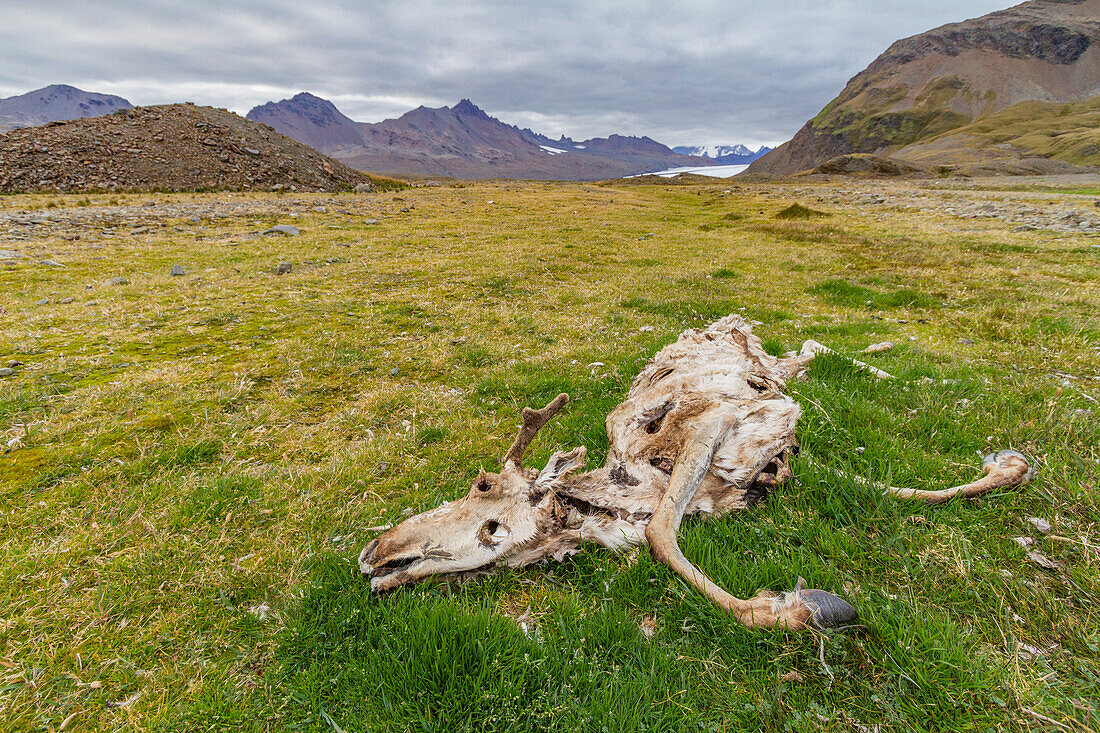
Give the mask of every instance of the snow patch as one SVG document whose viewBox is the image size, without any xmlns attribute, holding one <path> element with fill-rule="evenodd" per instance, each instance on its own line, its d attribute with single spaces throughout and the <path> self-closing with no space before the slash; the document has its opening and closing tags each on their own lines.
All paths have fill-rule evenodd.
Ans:
<svg viewBox="0 0 1100 733">
<path fill-rule="evenodd" d="M 551 155 L 555 155 L 567 152 L 564 150 L 544 145 L 540 145 L 540 148 L 545 152 Z"/>
<path fill-rule="evenodd" d="M 637 175 L 653 175 L 669 178 L 683 173 L 690 174 L 695 174 L 720 178 L 726 178 L 734 176 L 748 168 L 748 165 L 741 164 L 737 165 L 727 165 L 696 167 L 679 167 L 651 173 Z M 639 177 L 637 176 L 628 176 L 627 178 Z"/>
</svg>

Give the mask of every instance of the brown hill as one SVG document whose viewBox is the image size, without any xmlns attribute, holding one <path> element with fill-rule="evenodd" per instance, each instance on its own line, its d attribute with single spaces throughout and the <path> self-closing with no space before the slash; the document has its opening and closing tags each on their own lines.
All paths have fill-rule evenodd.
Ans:
<svg viewBox="0 0 1100 733">
<path fill-rule="evenodd" d="M 1023 104 L 1049 105 L 1039 113 L 1039 118 L 1052 118 L 1065 103 L 1081 103 L 1100 96 L 1100 0 L 1034 0 L 978 18 L 951 24 L 897 42 L 849 82 L 842 92 L 786 143 L 752 164 L 748 172 L 786 175 L 813 168 L 839 156 L 855 153 L 887 154 L 902 161 L 910 157 L 906 146 L 921 144 L 919 164 L 958 167 L 1029 158 L 1029 168 L 1043 168 L 1042 159 L 1051 160 L 1049 168 L 1062 170 L 1094 161 L 1067 150 L 1035 154 L 1034 149 L 1014 148 L 993 156 L 982 151 L 986 145 L 1006 143 L 966 135 L 949 145 L 927 146 L 928 142 Z"/>
<path fill-rule="evenodd" d="M 0 192 L 54 191 L 161 190 L 172 191 L 270 189 L 283 188 L 306 191 L 339 191 L 370 183 L 369 177 L 267 127 L 224 110 L 187 104 L 133 108 L 106 116 L 20 129 L 0 134 Z"/>
<path fill-rule="evenodd" d="M 356 123 L 341 113 L 331 102 L 303 92 L 290 99 L 258 106 L 248 113 L 248 118 L 271 125 L 274 129 L 362 170 L 401 176 L 445 176 L 476 179 L 505 178 L 576 180 L 599 180 L 683 166 L 702 166 L 714 163 L 708 159 L 678 154 L 650 138 L 615 135 L 582 141 L 563 138 L 557 140 L 501 122 L 465 98 L 453 107 L 430 108 L 421 106 L 399 117 L 376 123 Z"/>
</svg>

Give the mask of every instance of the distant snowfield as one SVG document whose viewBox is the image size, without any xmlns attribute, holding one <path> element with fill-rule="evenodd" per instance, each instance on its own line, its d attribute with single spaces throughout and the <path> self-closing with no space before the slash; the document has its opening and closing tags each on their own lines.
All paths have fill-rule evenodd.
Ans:
<svg viewBox="0 0 1100 733">
<path fill-rule="evenodd" d="M 545 152 L 551 155 L 555 155 L 564 153 L 567 151 L 548 146 L 540 145 L 539 147 Z"/>
<path fill-rule="evenodd" d="M 696 174 L 713 177 L 722 178 L 726 178 L 731 177 L 747 169 L 749 166 L 745 164 L 739 164 L 735 165 L 728 165 L 693 167 L 679 167 L 653 173 L 638 175 L 654 175 L 662 177 L 672 177 L 682 173 Z M 628 176 L 629 179 L 638 176 Z"/>
</svg>

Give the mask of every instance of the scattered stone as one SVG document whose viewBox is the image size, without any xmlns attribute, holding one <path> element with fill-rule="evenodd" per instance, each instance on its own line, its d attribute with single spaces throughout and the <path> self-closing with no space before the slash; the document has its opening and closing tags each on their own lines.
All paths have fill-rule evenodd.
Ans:
<svg viewBox="0 0 1100 733">
<path fill-rule="evenodd" d="M 380 219 L 367 219 L 362 222 L 365 225 L 371 225 L 380 223 Z"/>
<path fill-rule="evenodd" d="M 6 250 L 0 250 L 0 260 L 11 259 L 28 259 L 28 256 L 23 254 L 19 252 Z"/>
<path fill-rule="evenodd" d="M 276 274 L 279 275 L 289 274 L 292 271 L 293 267 L 292 263 L 284 261 L 279 263 L 276 268 Z"/>
<path fill-rule="evenodd" d="M 367 182 L 357 184 L 354 188 L 354 193 L 369 193 L 373 192 L 373 184 Z"/>
<path fill-rule="evenodd" d="M 114 277 L 104 282 L 104 286 L 109 287 L 121 285 L 125 285 L 129 284 L 129 280 L 125 277 Z"/>
<path fill-rule="evenodd" d="M 13 369 L 18 367 L 23 366 L 24 362 L 17 360 L 12 360 L 8 362 L 8 367 Z"/>
<path fill-rule="evenodd" d="M 399 372 L 399 368 L 395 367 L 389 371 L 389 375 L 393 377 L 394 377 L 398 376 Z"/>
<path fill-rule="evenodd" d="M 169 272 L 170 276 L 174 277 L 178 277 L 183 276 L 187 274 L 186 270 L 179 264 L 174 264 L 171 268 Z"/>
<path fill-rule="evenodd" d="M 960 338 L 959 341 L 961 344 L 968 345 L 974 345 L 975 343 L 976 342 L 972 339 L 966 338 Z"/>
<path fill-rule="evenodd" d="M 73 297 L 69 296 L 64 298 L 59 301 L 59 303 L 64 304 L 68 304 L 74 302 L 75 299 Z"/>
<path fill-rule="evenodd" d="M 49 298 L 43 298 L 37 301 L 37 305 L 41 306 L 49 304 L 50 301 Z"/>
<path fill-rule="evenodd" d="M 885 342 L 875 343 L 868 346 L 864 349 L 864 353 L 882 353 L 890 351 L 894 348 L 894 344 L 889 341 L 883 341 Z"/>
<path fill-rule="evenodd" d="M 255 156 L 259 156 L 261 153 L 258 149 L 250 148 L 244 148 L 245 152 L 251 155 Z"/>
<path fill-rule="evenodd" d="M 284 236 L 296 236 L 300 234 L 300 229 L 294 226 L 281 224 L 272 227 L 262 232 L 262 235 L 267 236 L 281 235 Z"/>
<path fill-rule="evenodd" d="M 313 208 L 314 213 L 319 213 L 323 214 L 327 213 L 327 208 L 323 206 L 318 206 Z"/>
<path fill-rule="evenodd" d="M 655 331 L 655 327 L 647 325 L 648 326 L 643 326 L 638 329 L 640 333 L 647 333 Z"/>
<path fill-rule="evenodd" d="M 40 264 L 45 265 L 51 267 L 65 267 L 65 265 L 56 261 L 49 259 L 40 260 Z"/>
<path fill-rule="evenodd" d="M 4 377 L 13 375 L 16 371 L 12 368 L 8 367 L 3 367 L 5 368 L 0 368 L 0 377 Z"/>
<path fill-rule="evenodd" d="M 1036 517 L 1028 517 L 1027 520 L 1030 524 L 1034 526 L 1036 530 L 1043 534 L 1049 534 L 1052 528 L 1050 522 L 1044 519 Z"/>
</svg>

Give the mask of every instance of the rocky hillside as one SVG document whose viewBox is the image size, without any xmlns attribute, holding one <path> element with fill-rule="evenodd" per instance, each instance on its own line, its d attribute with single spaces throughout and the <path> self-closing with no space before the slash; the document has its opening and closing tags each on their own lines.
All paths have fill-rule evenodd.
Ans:
<svg viewBox="0 0 1100 733">
<path fill-rule="evenodd" d="M 339 191 L 370 183 L 367 176 L 321 154 L 314 149 L 225 110 L 184 104 L 134 108 L 110 115 L 11 131 L 0 135 L 0 192 L 57 191 L 164 190 L 168 191 L 276 189 L 307 191 Z"/>
<path fill-rule="evenodd" d="M 290 99 L 255 107 L 248 116 L 361 170 L 397 175 L 448 176 L 463 178 L 511 178 L 581 180 L 605 179 L 681 166 L 710 164 L 710 160 L 680 155 L 647 137 L 614 136 L 578 141 L 567 138 L 553 139 L 530 130 L 508 125 L 484 112 L 469 100 L 463 100 L 453 107 L 430 108 L 421 106 L 400 117 L 376 123 L 356 123 L 341 113 L 331 102 L 303 92 Z"/>
<path fill-rule="evenodd" d="M 1053 172 L 1100 163 L 1098 139 L 1082 145 L 1016 145 L 1017 139 L 1027 130 L 1001 136 L 994 130 L 984 130 L 984 137 L 975 137 L 966 127 L 1007 112 L 1011 120 L 1021 117 L 1010 110 L 1028 104 L 1032 131 L 1042 136 L 1067 103 L 1081 104 L 1100 96 L 1100 0 L 1034 0 L 978 18 L 951 24 L 897 42 L 849 82 L 842 92 L 786 143 L 754 163 L 750 173 L 790 174 L 816 167 L 836 157 L 853 153 L 874 153 L 967 172 L 1013 172 L 1013 167 L 1029 172 Z M 1088 126 L 1065 132 L 1090 137 Z"/>
<path fill-rule="evenodd" d="M 51 85 L 38 90 L 0 100 L 0 130 L 4 130 L 41 125 L 51 122 L 101 116 L 132 107 L 129 101 L 121 97 L 88 92 L 66 85 Z"/>
</svg>

